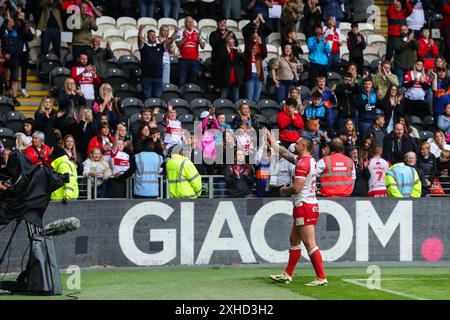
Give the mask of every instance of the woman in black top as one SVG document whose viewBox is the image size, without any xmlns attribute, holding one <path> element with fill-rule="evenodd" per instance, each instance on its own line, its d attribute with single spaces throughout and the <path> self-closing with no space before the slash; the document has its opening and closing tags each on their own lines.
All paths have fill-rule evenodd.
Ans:
<svg viewBox="0 0 450 320">
<path fill-rule="evenodd" d="M 399 91 L 399 87 L 395 85 L 390 85 L 388 89 L 384 98 L 382 99 L 380 107 L 383 110 L 385 118 L 385 124 L 384 126 L 388 134 L 393 130 L 394 124 L 398 122 L 398 117 L 402 114 L 404 106 L 404 102 L 403 95 Z"/>
</svg>

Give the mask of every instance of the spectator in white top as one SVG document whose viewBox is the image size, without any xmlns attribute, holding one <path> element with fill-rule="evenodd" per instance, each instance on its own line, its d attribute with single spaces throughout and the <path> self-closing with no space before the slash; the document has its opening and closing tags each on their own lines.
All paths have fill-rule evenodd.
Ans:
<svg viewBox="0 0 450 320">
<path fill-rule="evenodd" d="M 87 106 L 91 106 L 92 102 L 95 98 L 95 86 L 100 86 L 101 82 L 100 76 L 97 74 L 96 67 L 92 65 L 88 64 L 88 57 L 86 53 L 81 53 L 79 56 L 79 65 L 72 67 L 71 72 L 71 77 L 75 80 L 76 84 L 80 86 L 81 91 L 87 101 Z"/>
<path fill-rule="evenodd" d="M 187 83 L 198 83 L 199 57 L 199 46 L 203 49 L 205 48 L 206 42 L 204 38 L 202 38 L 200 31 L 194 28 L 194 21 L 192 17 L 189 16 L 185 18 L 185 25 L 184 29 L 179 31 L 177 38 L 176 44 L 179 49 L 180 56 L 178 60 L 179 68 L 179 85 L 181 86 Z"/>
<path fill-rule="evenodd" d="M 406 21 L 408 28 L 414 32 L 415 39 L 419 39 L 421 36 L 421 30 L 422 28 L 425 24 L 425 18 L 422 1 L 418 0 L 412 0 L 410 1 L 413 7 L 413 9 L 411 13 L 406 19 Z"/>
<path fill-rule="evenodd" d="M 433 138 L 429 138 L 427 142 L 431 145 L 431 153 L 435 155 L 436 158 L 440 158 L 442 151 L 446 150 L 450 150 L 450 145 L 445 142 L 445 137 L 442 131 L 438 130 L 437 130 L 434 135 L 434 140 Z"/>
<path fill-rule="evenodd" d="M 173 44 L 176 39 L 178 30 L 177 27 L 174 31 L 171 37 L 169 37 L 169 28 L 167 24 L 162 24 L 159 30 L 159 35 L 156 41 L 165 45 L 165 51 L 163 57 L 163 61 L 162 65 L 163 71 L 162 80 L 163 84 L 170 83 L 170 56 L 174 53 L 173 48 Z"/>
<path fill-rule="evenodd" d="M 164 114 L 164 119 L 163 124 L 165 128 L 164 141 L 166 151 L 175 145 L 183 143 L 184 130 L 182 127 L 181 123 L 177 118 L 177 113 L 173 106 L 168 105 L 168 109 L 165 115 Z"/>
<path fill-rule="evenodd" d="M 328 42 L 331 48 L 331 52 L 328 58 L 328 71 L 338 72 L 339 68 L 340 52 L 340 48 L 343 44 L 343 37 L 340 31 L 336 26 L 335 17 L 331 16 L 327 20 L 327 24 L 323 28 L 322 32 L 323 32 L 324 37 L 328 39 Z"/>
</svg>

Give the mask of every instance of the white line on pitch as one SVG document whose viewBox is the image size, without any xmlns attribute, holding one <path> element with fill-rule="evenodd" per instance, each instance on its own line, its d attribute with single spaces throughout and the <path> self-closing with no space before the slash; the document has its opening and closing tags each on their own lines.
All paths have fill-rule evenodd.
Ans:
<svg viewBox="0 0 450 320">
<path fill-rule="evenodd" d="M 417 300 L 430 300 L 424 298 L 408 294 L 392 290 L 381 288 L 372 288 L 374 289 L 401 296 Z M 342 281 L 349 283 L 351 283 L 369 289 L 366 284 L 363 284 L 357 281 L 357 279 L 342 279 Z M 366 279 L 362 279 L 366 281 L 368 280 Z"/>
<path fill-rule="evenodd" d="M 450 280 L 450 277 L 445 277 L 447 278 L 442 277 L 442 278 L 401 278 L 381 278 L 378 280 L 383 281 L 426 281 L 424 280 L 428 281 L 439 280 L 439 281 L 444 280 Z M 362 279 L 352 279 L 350 280 L 361 281 L 366 281 L 369 279 L 365 278 L 360 278 Z"/>
</svg>

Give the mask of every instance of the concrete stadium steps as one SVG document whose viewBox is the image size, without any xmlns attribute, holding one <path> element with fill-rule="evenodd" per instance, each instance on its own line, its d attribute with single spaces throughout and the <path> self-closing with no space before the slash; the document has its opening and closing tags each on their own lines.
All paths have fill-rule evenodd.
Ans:
<svg viewBox="0 0 450 320">
<path fill-rule="evenodd" d="M 49 91 L 48 84 L 41 83 L 38 78 L 35 69 L 29 69 L 27 77 L 27 91 L 30 96 L 29 98 L 20 98 L 20 92 L 17 92 L 19 96 L 17 100 L 21 103 L 21 106 L 14 107 L 16 110 L 22 112 L 25 117 L 29 117 L 34 118 L 34 113 L 38 108 L 40 104 L 42 98 L 49 95 Z M 19 80 L 20 84 L 21 77 L 20 75 Z"/>
</svg>

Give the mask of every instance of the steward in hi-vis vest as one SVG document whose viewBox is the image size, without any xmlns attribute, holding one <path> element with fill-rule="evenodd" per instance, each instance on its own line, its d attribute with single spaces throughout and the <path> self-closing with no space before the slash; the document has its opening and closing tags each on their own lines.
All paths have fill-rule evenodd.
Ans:
<svg viewBox="0 0 450 320">
<path fill-rule="evenodd" d="M 331 142 L 331 155 L 325 157 L 318 161 L 317 166 L 317 174 L 320 175 L 320 192 L 323 197 L 349 197 L 352 193 L 356 177 L 356 173 L 353 161 L 348 157 L 342 154 L 344 147 L 343 141 L 339 138 L 334 138 Z"/>
<path fill-rule="evenodd" d="M 167 162 L 166 166 L 167 178 L 169 186 L 169 194 L 170 198 L 197 198 L 202 193 L 202 186 L 201 177 L 196 168 L 189 158 L 186 157 L 187 146 L 177 145 L 170 150 L 171 157 Z"/>
<path fill-rule="evenodd" d="M 76 200 L 79 195 L 79 191 L 77 179 L 77 169 L 74 163 L 70 161 L 64 150 L 60 147 L 56 147 L 51 155 L 56 158 L 51 164 L 51 166 L 56 172 L 69 175 L 69 182 L 64 184 L 65 185 L 55 191 L 51 195 L 51 200 L 61 201 L 61 200 L 66 202 L 72 200 Z"/>
<path fill-rule="evenodd" d="M 394 198 L 413 197 L 417 198 L 421 197 L 422 185 L 421 181 L 416 169 L 402 162 L 394 165 L 390 168 L 386 175 L 386 185 L 389 196 Z M 404 156 L 406 157 L 408 153 Z"/>
</svg>

